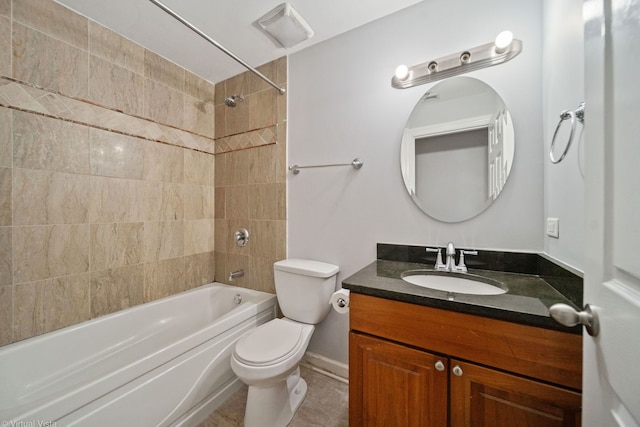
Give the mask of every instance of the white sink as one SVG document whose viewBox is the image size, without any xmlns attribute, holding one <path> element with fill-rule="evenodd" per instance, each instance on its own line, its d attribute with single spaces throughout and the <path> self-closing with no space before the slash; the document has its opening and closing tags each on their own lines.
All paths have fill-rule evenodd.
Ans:
<svg viewBox="0 0 640 427">
<path fill-rule="evenodd" d="M 414 285 L 436 290 L 454 293 L 476 295 L 499 295 L 507 292 L 506 286 L 500 282 L 482 277 L 467 274 L 434 272 L 429 272 L 422 270 L 413 270 L 404 272 L 401 276 L 403 280 Z"/>
</svg>

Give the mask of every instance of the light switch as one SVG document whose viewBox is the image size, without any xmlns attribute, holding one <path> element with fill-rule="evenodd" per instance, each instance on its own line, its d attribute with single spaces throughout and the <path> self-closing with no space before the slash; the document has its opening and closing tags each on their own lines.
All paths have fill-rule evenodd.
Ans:
<svg viewBox="0 0 640 427">
<path fill-rule="evenodd" d="M 551 237 L 558 238 L 559 238 L 559 219 L 557 218 L 547 218 L 546 230 L 546 234 Z"/>
</svg>

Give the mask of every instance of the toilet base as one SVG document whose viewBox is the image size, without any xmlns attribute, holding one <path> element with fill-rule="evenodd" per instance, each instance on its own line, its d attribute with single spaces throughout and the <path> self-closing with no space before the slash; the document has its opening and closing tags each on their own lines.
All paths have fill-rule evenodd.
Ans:
<svg viewBox="0 0 640 427">
<path fill-rule="evenodd" d="M 307 391 L 307 383 L 300 375 L 299 366 L 287 379 L 279 382 L 268 388 L 261 388 L 254 386 L 249 386 L 244 423 L 245 427 L 284 427 L 288 425 L 305 398 Z"/>
</svg>

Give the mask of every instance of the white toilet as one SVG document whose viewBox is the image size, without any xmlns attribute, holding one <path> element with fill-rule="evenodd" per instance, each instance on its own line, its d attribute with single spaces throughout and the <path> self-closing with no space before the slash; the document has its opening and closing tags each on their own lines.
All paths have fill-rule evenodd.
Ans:
<svg viewBox="0 0 640 427">
<path fill-rule="evenodd" d="M 276 293 L 284 318 L 271 320 L 242 336 L 236 345 L 231 360 L 231 366 L 236 375 L 249 386 L 245 416 L 245 427 L 278 427 L 287 425 L 304 399 L 307 389 L 307 384 L 300 376 L 299 364 L 306 350 L 314 330 L 314 325 L 322 321 L 327 315 L 330 309 L 330 298 L 335 289 L 338 266 L 317 261 L 298 259 L 287 259 L 274 263 L 274 273 Z"/>
</svg>

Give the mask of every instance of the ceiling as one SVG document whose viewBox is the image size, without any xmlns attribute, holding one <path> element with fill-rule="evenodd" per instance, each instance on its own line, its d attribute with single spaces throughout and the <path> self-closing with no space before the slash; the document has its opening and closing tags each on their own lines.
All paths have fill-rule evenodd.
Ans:
<svg viewBox="0 0 640 427">
<path fill-rule="evenodd" d="M 315 34 L 312 38 L 289 49 L 275 46 L 271 40 L 253 25 L 256 20 L 283 2 L 283 0 L 161 0 L 166 6 L 249 64 L 255 67 L 275 59 L 295 52 L 422 1 L 420 0 L 289 0 L 290 4 L 298 11 L 313 29 Z M 243 67 L 170 16 L 148 0 L 55 0 L 60 3 L 130 39 L 214 83 L 221 81 L 245 71 Z"/>
</svg>

